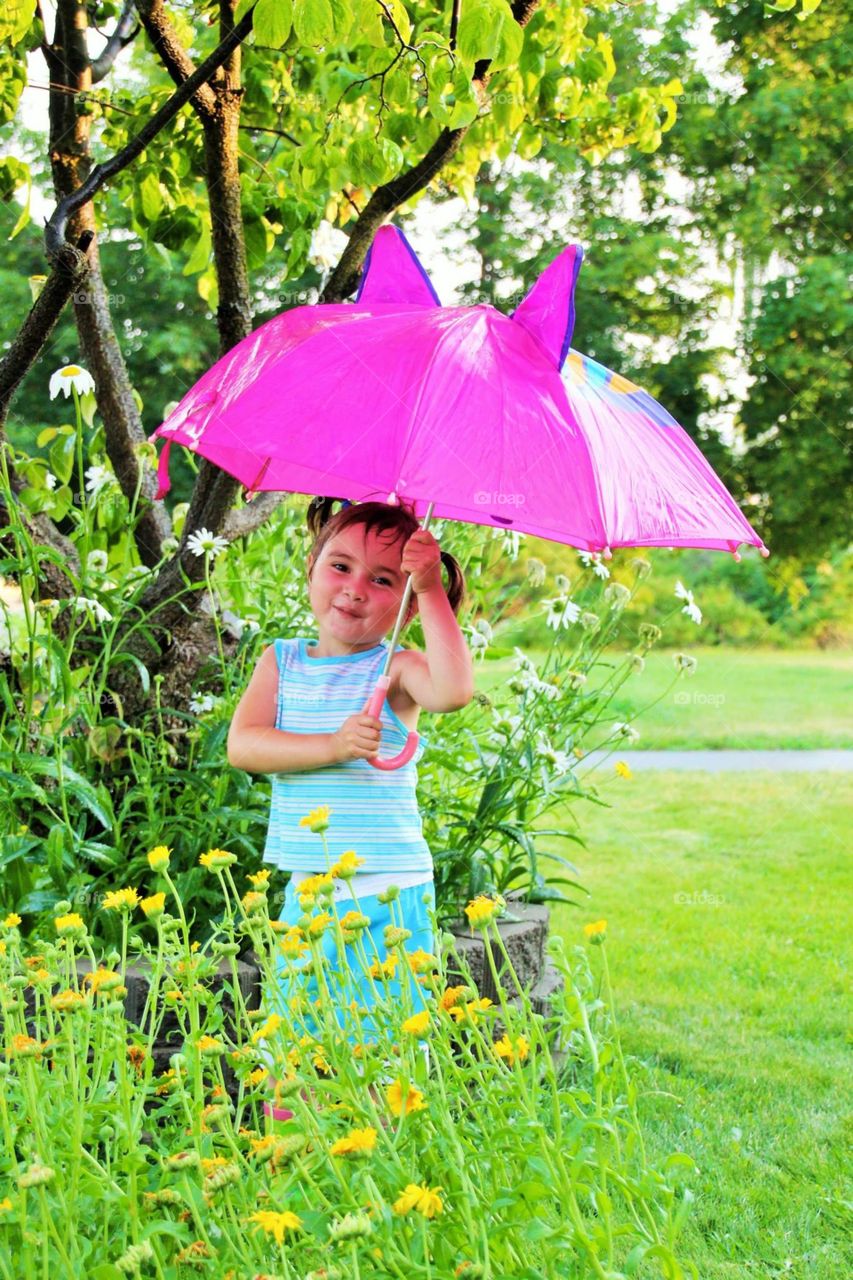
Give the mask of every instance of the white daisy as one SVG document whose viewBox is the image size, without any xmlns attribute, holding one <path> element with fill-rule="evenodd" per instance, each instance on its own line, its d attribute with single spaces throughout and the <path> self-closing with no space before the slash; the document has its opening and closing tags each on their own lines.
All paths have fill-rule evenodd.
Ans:
<svg viewBox="0 0 853 1280">
<path fill-rule="evenodd" d="M 626 742 L 631 743 L 638 741 L 640 736 L 639 732 L 634 729 L 631 725 L 625 722 L 615 722 L 612 727 L 613 734 L 625 740 Z"/>
<path fill-rule="evenodd" d="M 214 710 L 218 707 L 222 699 L 212 694 L 208 693 L 197 697 L 192 697 L 189 702 L 189 708 L 194 714 L 199 715 L 205 714 Z"/>
<path fill-rule="evenodd" d="M 86 479 L 85 486 L 86 491 L 94 495 L 100 492 L 101 489 L 111 485 L 114 478 L 112 474 L 106 467 L 95 464 L 86 469 L 85 475 Z"/>
<path fill-rule="evenodd" d="M 49 381 L 49 399 L 54 400 L 61 390 L 67 399 L 71 394 L 73 388 L 80 397 L 95 391 L 95 385 L 92 376 L 80 366 L 72 364 L 63 367 L 54 372 Z"/>
<path fill-rule="evenodd" d="M 571 585 L 570 580 L 565 574 L 557 574 L 555 577 L 555 585 L 558 591 L 563 595 L 568 594 Z"/>
<path fill-rule="evenodd" d="M 475 628 L 471 628 L 468 637 L 468 641 L 470 649 L 475 652 L 485 651 L 488 646 L 488 642 L 485 636 L 480 631 Z"/>
<path fill-rule="evenodd" d="M 102 574 L 106 572 L 108 561 L 108 556 L 106 551 L 97 549 L 89 553 L 86 561 L 87 569 L 95 573 Z"/>
<path fill-rule="evenodd" d="M 547 572 L 545 564 L 537 558 L 531 557 L 527 562 L 527 572 L 528 580 L 531 586 L 536 587 L 544 585 Z"/>
<path fill-rule="evenodd" d="M 681 611 L 685 614 L 697 625 L 701 624 L 702 620 L 702 614 L 700 609 L 695 602 L 692 591 L 689 590 L 678 580 L 675 586 L 675 593 L 676 597 L 686 602 Z"/>
<path fill-rule="evenodd" d="M 698 667 L 697 659 L 685 653 L 680 652 L 673 655 L 674 664 L 679 672 L 683 672 L 688 675 L 693 675 Z"/>
<path fill-rule="evenodd" d="M 604 599 L 615 609 L 623 608 L 630 598 L 630 591 L 624 584 L 617 582 L 612 582 L 604 591 Z"/>
<path fill-rule="evenodd" d="M 532 661 L 518 646 L 514 646 L 514 656 L 513 660 L 515 670 L 530 671 L 535 671 L 535 667 Z"/>
<path fill-rule="evenodd" d="M 607 565 L 602 561 L 600 553 L 591 553 L 582 551 L 578 553 L 585 568 L 592 568 L 594 573 L 603 580 L 607 580 L 610 576 L 610 571 Z"/>
<path fill-rule="evenodd" d="M 227 549 L 228 545 L 227 540 L 214 534 L 205 528 L 200 528 L 189 535 L 186 542 L 187 548 L 198 557 L 205 555 L 214 558 Z"/>
<path fill-rule="evenodd" d="M 493 631 L 491 626 L 487 620 L 483 619 L 479 619 L 475 621 L 474 626 L 479 633 L 486 639 L 487 644 L 491 643 L 493 639 Z"/>
<path fill-rule="evenodd" d="M 74 610 L 78 612 L 83 611 L 87 612 L 90 616 L 94 616 L 95 621 L 99 622 L 112 621 L 112 615 L 99 601 L 82 596 L 77 596 L 72 602 Z"/>
<path fill-rule="evenodd" d="M 581 611 L 578 605 L 565 597 L 560 597 L 544 602 L 547 607 L 547 625 L 557 630 L 567 627 L 578 620 L 581 615 Z"/>
</svg>

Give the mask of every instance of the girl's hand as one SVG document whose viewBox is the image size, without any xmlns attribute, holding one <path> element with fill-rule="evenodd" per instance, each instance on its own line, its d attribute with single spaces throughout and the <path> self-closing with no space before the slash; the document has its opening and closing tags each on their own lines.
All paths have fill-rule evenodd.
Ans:
<svg viewBox="0 0 853 1280">
<path fill-rule="evenodd" d="M 351 716 L 331 735 L 336 761 L 340 763 L 351 760 L 372 758 L 378 754 L 381 742 L 381 723 L 379 719 L 359 713 Z"/>
<path fill-rule="evenodd" d="M 415 594 L 420 594 L 438 588 L 442 588 L 440 552 L 439 544 L 429 531 L 421 529 L 415 532 L 405 544 L 401 560 L 401 572 L 412 575 L 412 587 Z"/>
</svg>

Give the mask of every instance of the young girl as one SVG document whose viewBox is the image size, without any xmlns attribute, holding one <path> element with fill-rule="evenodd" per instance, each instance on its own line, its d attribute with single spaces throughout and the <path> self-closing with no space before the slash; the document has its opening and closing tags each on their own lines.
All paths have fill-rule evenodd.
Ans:
<svg viewBox="0 0 853 1280">
<path fill-rule="evenodd" d="M 416 801 L 417 763 L 423 754 L 424 740 L 409 763 L 394 771 L 378 771 L 366 762 L 372 755 L 397 755 L 422 710 L 445 713 L 466 706 L 474 694 L 473 667 L 469 649 L 455 617 L 465 593 L 461 567 L 420 524 L 409 507 L 378 502 L 346 503 L 332 516 L 333 499 L 315 499 L 308 508 L 308 528 L 314 539 L 307 560 L 308 597 L 316 622 L 316 636 L 277 640 L 262 655 L 234 715 L 228 737 L 228 761 L 236 767 L 273 775 L 271 811 L 263 860 L 291 872 L 280 920 L 295 926 L 303 912 L 297 891 L 307 878 L 326 871 L 322 838 L 300 821 L 320 806 L 329 805 L 329 826 L 324 833 L 332 864 L 350 849 L 363 861 L 354 878 L 335 881 L 334 900 L 343 913 L 355 906 L 371 920 L 364 938 L 367 953 L 385 961 L 384 927 L 391 923 L 390 904 L 379 899 L 392 884 L 400 890 L 395 909 L 413 935 L 406 947 L 432 952 L 433 938 L 429 909 L 434 907 L 432 863 Z M 414 587 L 404 623 L 419 614 L 427 652 L 397 648 L 390 669 L 391 684 L 379 720 L 362 713 L 388 657 L 383 638 L 393 629 L 409 573 Z M 335 995 L 341 1008 L 354 998 L 367 1011 L 373 1003 L 369 983 L 354 965 Z M 320 938 L 330 967 L 340 963 L 333 929 Z M 288 971 L 282 959 L 279 978 L 287 996 Z M 442 584 L 441 564 L 447 568 L 448 586 Z"/>
</svg>

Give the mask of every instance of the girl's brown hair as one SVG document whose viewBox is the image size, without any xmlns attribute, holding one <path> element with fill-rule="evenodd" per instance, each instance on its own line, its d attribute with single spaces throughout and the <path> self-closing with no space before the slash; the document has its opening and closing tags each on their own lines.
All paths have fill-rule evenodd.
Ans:
<svg viewBox="0 0 853 1280">
<path fill-rule="evenodd" d="M 371 531 L 380 534 L 393 533 L 392 542 L 401 540 L 404 544 L 421 526 L 412 505 L 404 500 L 397 505 L 374 501 L 351 503 L 336 498 L 316 497 L 310 502 L 307 513 L 307 527 L 314 539 L 308 554 L 308 579 L 325 544 L 335 535 L 350 526 L 363 525 L 367 536 Z M 458 612 L 465 598 L 465 578 L 458 562 L 449 552 L 441 551 L 441 562 L 447 573 L 445 590 L 454 615 Z M 414 594 L 407 615 L 406 622 L 410 621 L 414 608 Z M 341 508 L 333 515 L 332 510 L 335 503 L 342 503 Z"/>
</svg>

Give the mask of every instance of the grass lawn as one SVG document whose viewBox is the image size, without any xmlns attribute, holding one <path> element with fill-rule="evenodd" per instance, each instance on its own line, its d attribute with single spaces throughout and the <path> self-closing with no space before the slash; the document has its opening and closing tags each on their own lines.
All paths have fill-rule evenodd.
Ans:
<svg viewBox="0 0 853 1280">
<path fill-rule="evenodd" d="M 853 657 L 844 652 L 809 650 L 789 651 L 699 647 L 689 649 L 699 662 L 693 677 L 683 677 L 662 697 L 674 674 L 672 652 L 651 650 L 642 673 L 632 676 L 613 705 L 615 719 L 627 719 L 633 710 L 662 698 L 634 723 L 641 735 L 638 748 L 792 748 L 853 747 Z M 477 663 L 477 686 L 486 692 L 513 669 L 512 659 Z"/>
<path fill-rule="evenodd" d="M 632 781 L 605 778 L 600 792 L 615 804 L 611 811 L 586 807 L 581 828 L 590 848 L 570 850 L 592 895 L 582 912 L 561 906 L 554 913 L 553 926 L 579 942 L 585 920 L 608 919 L 607 945 L 624 1047 L 640 1061 L 641 1112 L 651 1150 L 662 1155 L 679 1148 L 693 1157 L 701 1172 L 690 1182 L 697 1198 L 682 1244 L 684 1255 L 696 1264 L 701 1280 L 783 1277 L 793 1280 L 844 1280 L 853 1273 L 849 1211 L 844 1235 L 845 1149 L 849 1157 L 850 1065 L 844 1030 L 849 1027 L 850 900 L 846 838 L 853 784 L 842 774 L 638 774 Z"/>
</svg>

